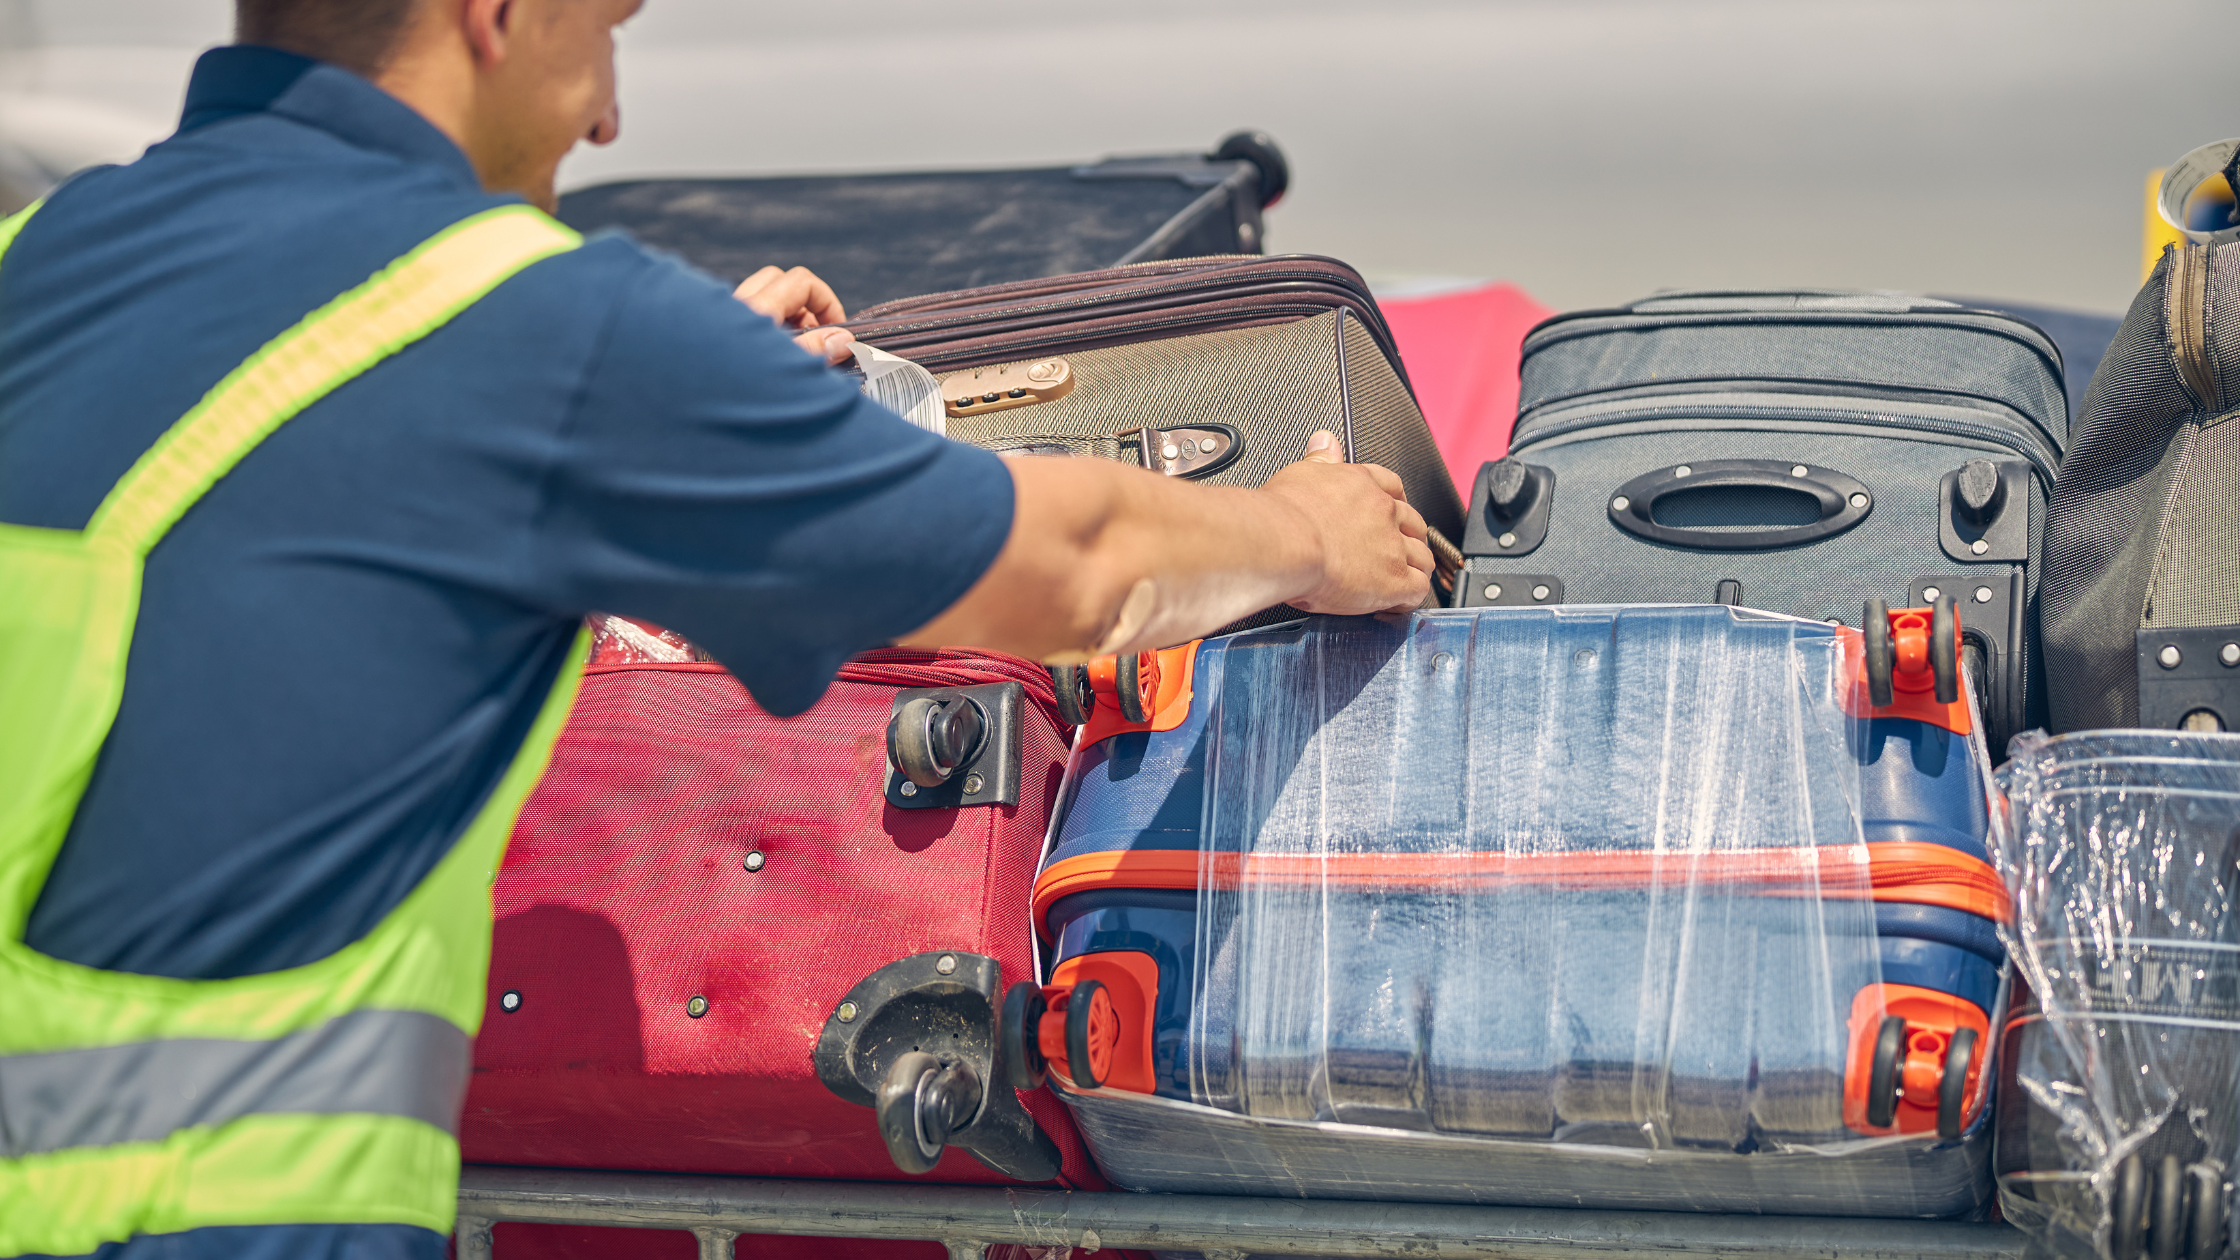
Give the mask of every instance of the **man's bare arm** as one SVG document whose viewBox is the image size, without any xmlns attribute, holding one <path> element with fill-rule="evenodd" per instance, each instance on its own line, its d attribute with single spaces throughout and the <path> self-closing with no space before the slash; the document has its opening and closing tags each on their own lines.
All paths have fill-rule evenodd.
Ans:
<svg viewBox="0 0 2240 1260">
<path fill-rule="evenodd" d="M 1418 606 L 1428 591 L 1433 564 L 1420 514 L 1407 504 L 1397 476 L 1379 466 L 1342 464 L 1332 435 L 1317 433 L 1305 459 L 1284 469 L 1260 489 L 1202 486 L 1100 459 L 1022 458 L 1007 460 L 1016 488 L 1015 518 L 1004 549 L 986 573 L 958 602 L 903 642 L 920 645 L 973 645 L 1057 663 L 1184 642 L 1265 607 L 1286 602 L 1314 612 L 1359 613 Z"/>
</svg>

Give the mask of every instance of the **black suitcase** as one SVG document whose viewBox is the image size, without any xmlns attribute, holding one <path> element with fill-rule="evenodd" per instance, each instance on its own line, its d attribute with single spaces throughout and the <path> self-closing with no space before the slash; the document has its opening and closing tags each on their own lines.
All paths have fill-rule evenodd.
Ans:
<svg viewBox="0 0 2240 1260">
<path fill-rule="evenodd" d="M 1867 600 L 1909 607 L 1952 598 L 1994 751 L 2036 719 L 2031 610 L 2046 493 L 2059 467 L 2067 420 L 2060 349 L 2032 324 L 2005 314 L 1902 293 L 1800 292 L 1670 292 L 1617 309 L 1563 315 L 1541 324 L 1524 343 L 1519 413 L 1509 457 L 1480 470 L 1466 520 L 1455 606 L 1495 604 L 1722 602 L 1858 626 Z"/>
<path fill-rule="evenodd" d="M 1262 252 L 1261 211 L 1281 197 L 1289 181 L 1287 162 L 1273 141 L 1262 133 L 1238 132 L 1209 153 L 1110 158 L 1077 166 L 1034 169 L 738 179 L 665 179 L 610 183 L 573 192 L 560 199 L 559 218 L 581 231 L 620 227 L 647 245 L 670 251 L 733 284 L 766 264 L 807 266 L 831 284 L 851 312 L 899 298 L 1167 259 Z"/>
</svg>

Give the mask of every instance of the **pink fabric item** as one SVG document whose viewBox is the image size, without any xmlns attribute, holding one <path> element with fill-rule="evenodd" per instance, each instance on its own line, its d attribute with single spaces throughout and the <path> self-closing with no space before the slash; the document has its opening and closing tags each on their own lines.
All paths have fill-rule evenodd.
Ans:
<svg viewBox="0 0 2240 1260">
<path fill-rule="evenodd" d="M 1515 285 L 1498 282 L 1478 288 L 1418 298 L 1379 298 L 1379 305 L 1394 334 L 1428 425 L 1448 464 L 1458 490 L 1467 500 L 1481 464 L 1505 454 L 1516 414 L 1521 343 L 1528 330 L 1553 313 Z"/>
</svg>

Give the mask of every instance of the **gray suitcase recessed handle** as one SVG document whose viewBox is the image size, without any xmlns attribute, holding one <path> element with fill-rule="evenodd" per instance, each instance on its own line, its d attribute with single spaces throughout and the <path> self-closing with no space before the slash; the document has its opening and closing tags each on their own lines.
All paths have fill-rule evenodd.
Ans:
<svg viewBox="0 0 2240 1260">
<path fill-rule="evenodd" d="M 1866 518 L 1873 506 L 1872 494 L 1854 478 L 1827 468 L 1774 460 L 1715 460 L 1672 466 L 1637 476 L 1620 487 L 1605 504 L 1610 518 L 1619 528 L 1651 541 L 1698 550 L 1759 550 L 1809 543 L 1845 531 Z M 1770 490 L 1808 496 L 1816 505 L 1817 519 L 1809 524 L 1735 528 L 1711 528 L 1662 524 L 1656 520 L 1657 504 L 1673 495 L 1718 490 Z"/>
</svg>

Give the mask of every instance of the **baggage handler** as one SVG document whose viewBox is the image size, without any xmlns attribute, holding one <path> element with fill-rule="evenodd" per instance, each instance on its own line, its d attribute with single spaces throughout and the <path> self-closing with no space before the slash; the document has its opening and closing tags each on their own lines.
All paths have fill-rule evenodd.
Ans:
<svg viewBox="0 0 2240 1260">
<path fill-rule="evenodd" d="M 848 654 L 886 642 L 974 644 L 1053 661 L 1178 642 L 1279 600 L 1337 613 L 1416 605 L 1432 568 L 1421 521 L 1385 470 L 1340 464 L 1328 434 L 1263 489 L 1208 488 L 1090 459 L 1002 459 L 910 427 L 788 340 L 840 358 L 842 305 L 809 273 L 764 271 L 737 293 L 617 236 L 582 242 L 548 219 L 556 164 L 575 142 L 616 136 L 611 34 L 637 0 L 239 0 L 239 44 L 210 51 L 195 68 L 178 132 L 131 165 L 85 173 L 9 224 L 0 271 L 0 1255 L 442 1257 L 455 1210 L 458 1111 L 482 1006 L 492 879 L 506 834 L 565 717 L 593 609 L 644 617 L 689 634 L 780 715 L 809 707 Z"/>
</svg>

